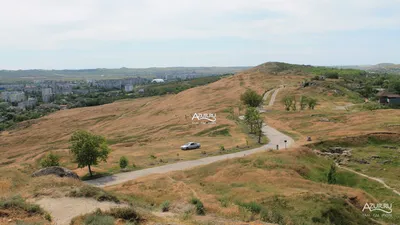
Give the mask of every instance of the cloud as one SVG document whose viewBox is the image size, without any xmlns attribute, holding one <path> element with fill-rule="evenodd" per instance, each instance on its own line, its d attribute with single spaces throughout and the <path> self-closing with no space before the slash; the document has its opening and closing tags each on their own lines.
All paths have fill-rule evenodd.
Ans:
<svg viewBox="0 0 400 225">
<path fill-rule="evenodd" d="M 400 0 L 394 0 L 283 0 L 172 0 L 118 0 L 114 1 L 102 0 L 70 0 L 66 1 L 46 0 L 16 0 L 2 2 L 0 10 L 0 48 L 35 49 L 54 49 L 63 48 L 68 42 L 89 41 L 137 41 L 191 39 L 200 39 L 224 37 L 232 37 L 253 40 L 261 40 L 275 36 L 293 35 L 368 29 L 395 29 L 400 27 L 400 16 L 394 13 L 390 15 L 378 13 L 389 9 L 400 9 Z"/>
</svg>

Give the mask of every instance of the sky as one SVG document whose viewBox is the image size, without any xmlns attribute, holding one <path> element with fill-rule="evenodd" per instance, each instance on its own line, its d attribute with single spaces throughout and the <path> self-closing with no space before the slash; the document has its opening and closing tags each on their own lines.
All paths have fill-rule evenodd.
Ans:
<svg viewBox="0 0 400 225">
<path fill-rule="evenodd" d="M 385 62 L 400 63 L 400 12 L 400 0 L 67 0 L 0 0 L 0 69 L 67 69 L 128 67 L 133 68 L 181 66 L 253 66 L 270 61 L 279 61 L 292 63 L 318 65 L 358 65 L 375 64 Z"/>
</svg>

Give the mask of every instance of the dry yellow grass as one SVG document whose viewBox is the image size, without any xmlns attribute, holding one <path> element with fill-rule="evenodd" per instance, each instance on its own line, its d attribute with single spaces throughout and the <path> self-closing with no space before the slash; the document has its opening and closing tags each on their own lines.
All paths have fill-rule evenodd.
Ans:
<svg viewBox="0 0 400 225">
<path fill-rule="evenodd" d="M 318 163 L 305 163 L 301 160 L 319 160 L 307 149 L 303 148 L 279 152 L 268 152 L 220 162 L 186 171 L 173 172 L 166 175 L 154 175 L 142 178 L 119 185 L 106 188 L 117 193 L 134 196 L 135 199 L 158 205 L 167 200 L 172 203 L 171 211 L 180 214 L 192 197 L 200 199 L 205 205 L 207 214 L 216 215 L 226 218 L 241 220 L 241 212 L 236 202 L 264 202 L 277 196 L 283 197 L 291 204 L 295 204 L 303 199 L 326 199 L 335 197 L 340 198 L 344 196 L 357 199 L 353 204 L 357 207 L 362 207 L 363 202 L 374 200 L 373 197 L 358 189 L 312 181 L 303 177 L 310 169 L 318 169 L 323 160 Z M 222 205 L 221 199 L 226 200 L 226 205 Z"/>
<path fill-rule="evenodd" d="M 199 151 L 192 151 L 182 152 L 178 147 L 189 141 L 201 142 L 203 151 L 209 153 L 218 151 L 220 145 L 230 148 L 240 145 L 245 146 L 247 135 L 241 131 L 235 121 L 227 119 L 228 113 L 224 111 L 229 107 L 235 107 L 236 114 L 241 95 L 249 86 L 260 93 L 281 83 L 281 77 L 271 76 L 263 74 L 251 74 L 243 73 L 238 75 L 226 78 L 212 84 L 187 90 L 176 95 L 128 100 L 100 106 L 74 109 L 60 111 L 37 120 L 25 122 L 26 128 L 23 123 L 19 129 L 1 133 L 0 140 L 0 152 L 3 156 L 0 162 L 4 166 L 17 165 L 23 163 L 30 163 L 42 157 L 44 153 L 52 150 L 62 155 L 64 164 L 71 168 L 75 168 L 75 164 L 70 164 L 71 159 L 68 153 L 68 139 L 73 132 L 78 129 L 85 129 L 104 136 L 110 141 L 112 152 L 107 163 L 100 164 L 98 170 L 106 170 L 118 167 L 118 160 L 123 155 L 127 156 L 130 161 L 141 167 L 148 167 L 155 162 L 148 158 L 151 154 L 173 163 L 178 158 L 185 160 L 200 157 Z M 217 113 L 217 125 L 192 125 L 191 114 L 196 113 Z M 229 129 L 231 136 L 222 136 L 210 137 L 206 135 L 195 135 L 200 132 L 213 127 L 224 125 Z"/>
</svg>

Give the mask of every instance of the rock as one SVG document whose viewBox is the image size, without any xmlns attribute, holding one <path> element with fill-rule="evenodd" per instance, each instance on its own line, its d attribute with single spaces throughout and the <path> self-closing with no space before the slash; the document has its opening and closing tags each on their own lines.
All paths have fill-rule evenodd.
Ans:
<svg viewBox="0 0 400 225">
<path fill-rule="evenodd" d="M 364 159 L 354 159 L 354 161 L 360 164 L 369 164 L 369 162 Z"/>
<path fill-rule="evenodd" d="M 373 155 L 372 157 L 371 155 L 371 159 L 377 159 L 381 158 L 381 157 L 377 155 Z"/>
<path fill-rule="evenodd" d="M 393 162 L 390 160 L 386 160 L 381 163 L 383 164 L 388 164 Z"/>
<path fill-rule="evenodd" d="M 342 154 L 345 152 L 349 152 L 352 151 L 346 148 L 340 147 L 330 147 L 326 150 L 324 151 L 328 152 Z"/>
<path fill-rule="evenodd" d="M 323 122 L 329 122 L 331 121 L 327 118 L 322 118 L 318 121 Z"/>
<path fill-rule="evenodd" d="M 62 167 L 56 166 L 52 166 L 54 167 L 49 167 L 41 169 L 32 174 L 32 177 L 36 177 L 50 175 L 55 175 L 59 177 L 68 177 L 72 178 L 79 179 L 79 176 L 74 172 L 68 169 Z"/>
<path fill-rule="evenodd" d="M 384 148 L 390 149 L 394 149 L 395 150 L 399 148 L 395 146 L 381 146 Z"/>
</svg>

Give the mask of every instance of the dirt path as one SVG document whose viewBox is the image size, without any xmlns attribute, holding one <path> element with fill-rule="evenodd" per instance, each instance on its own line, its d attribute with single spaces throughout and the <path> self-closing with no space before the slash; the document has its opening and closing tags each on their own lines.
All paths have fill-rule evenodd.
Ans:
<svg viewBox="0 0 400 225">
<path fill-rule="evenodd" d="M 274 104 L 278 93 L 281 88 L 279 88 L 275 90 L 271 97 L 271 99 L 268 105 L 268 106 L 272 107 Z"/>
<path fill-rule="evenodd" d="M 126 206 L 124 205 L 118 204 L 111 202 L 99 202 L 93 199 L 85 198 L 73 198 L 65 197 L 61 198 L 43 198 L 34 202 L 38 204 L 45 210 L 51 214 L 53 222 L 57 225 L 69 225 L 71 220 L 75 217 L 92 212 L 94 212 L 98 207 L 102 210 L 109 210 L 110 208 L 117 207 Z"/>
<path fill-rule="evenodd" d="M 290 146 L 294 143 L 294 140 L 290 137 L 269 126 L 265 125 L 262 129 L 264 135 L 268 137 L 270 141 L 267 145 L 249 150 L 235 153 L 217 156 L 210 157 L 194 160 L 175 163 L 162 166 L 124 173 L 120 173 L 109 176 L 87 181 L 86 183 L 97 186 L 102 187 L 114 185 L 122 183 L 139 178 L 140 177 L 147 176 L 153 174 L 167 173 L 172 171 L 176 171 L 188 169 L 199 166 L 213 163 L 222 160 L 241 157 L 252 154 L 265 151 L 271 149 L 284 149 Z M 276 89 L 271 98 L 269 105 L 273 105 L 279 90 L 280 89 Z"/>
<path fill-rule="evenodd" d="M 392 191 L 396 194 L 400 196 L 400 192 L 389 186 L 385 183 L 382 179 L 369 176 L 365 174 L 361 173 L 349 168 L 341 166 L 337 164 L 336 164 L 338 167 L 348 171 L 356 174 L 367 178 L 374 181 L 381 183 L 384 187 Z"/>
</svg>

